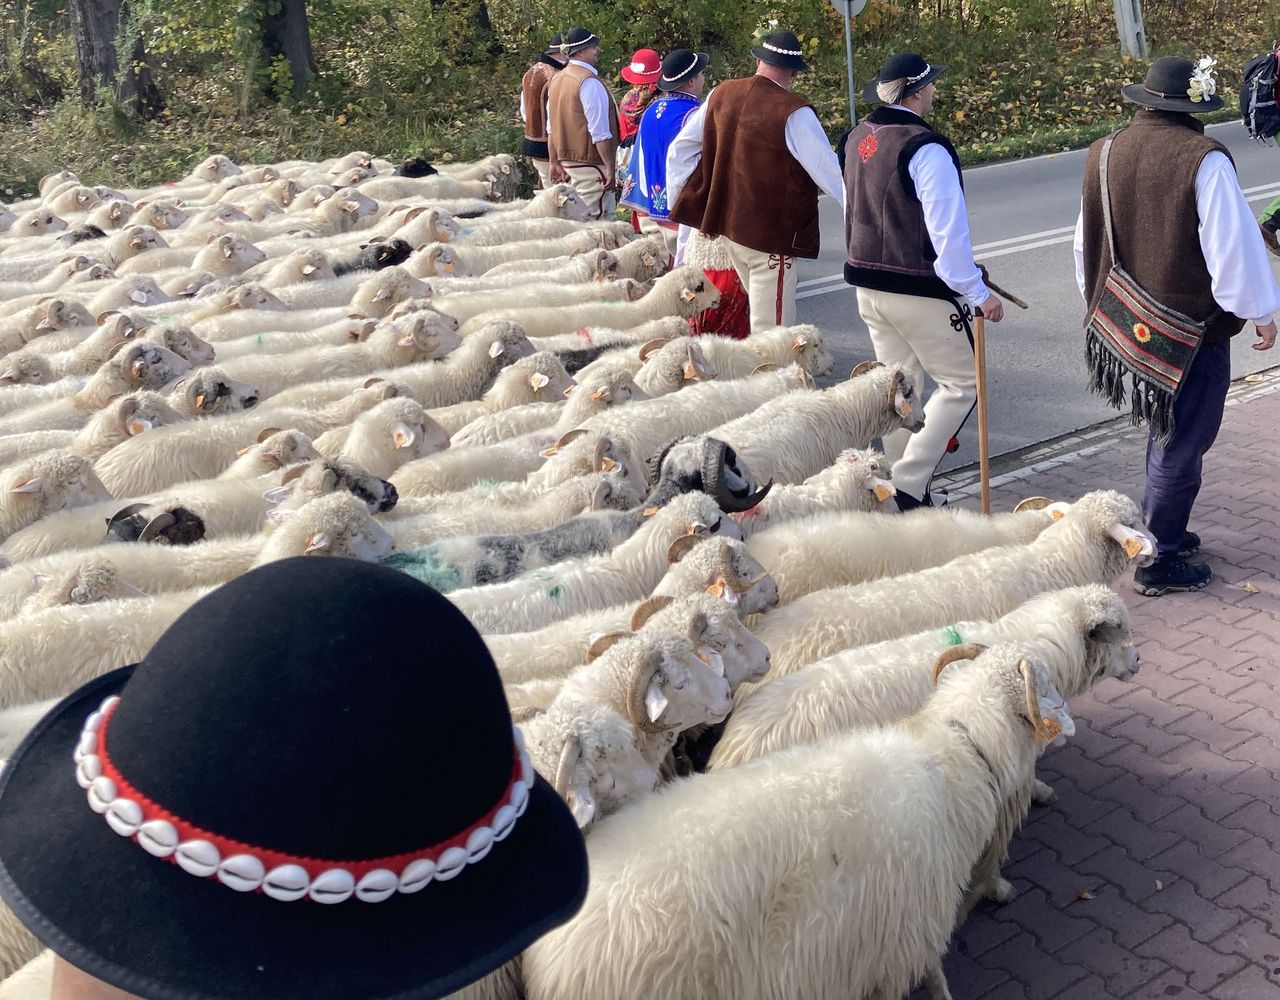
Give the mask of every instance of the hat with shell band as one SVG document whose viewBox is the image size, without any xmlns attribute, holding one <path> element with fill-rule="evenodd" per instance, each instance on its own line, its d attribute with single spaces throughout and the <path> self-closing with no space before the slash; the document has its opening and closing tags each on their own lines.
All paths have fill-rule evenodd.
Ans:
<svg viewBox="0 0 1280 1000">
<path fill-rule="evenodd" d="M 946 71 L 947 65 L 928 62 L 915 52 L 899 52 L 891 55 L 885 60 L 879 72 L 864 88 L 863 99 L 871 103 L 883 103 L 878 93 L 879 84 L 899 80 L 906 81 L 899 100 L 924 89 Z"/>
<path fill-rule="evenodd" d="M 766 35 L 758 46 L 751 48 L 751 54 L 760 61 L 773 66 L 798 72 L 806 71 L 809 67 L 803 56 L 803 49 L 796 35 L 789 30 L 781 29 Z"/>
<path fill-rule="evenodd" d="M 561 52 L 571 56 L 585 49 L 600 46 L 600 42 L 597 36 L 587 28 L 575 27 L 565 35 L 561 47 Z"/>
<path fill-rule="evenodd" d="M 450 993 L 497 967 L 576 912 L 586 891 L 586 854 L 575 821 L 550 786 L 528 769 L 491 659 L 474 627 L 436 591 L 388 568 L 347 560 L 302 557 L 264 566 L 216 590 L 182 614 L 141 662 L 94 680 L 65 699 L 40 721 L 0 775 L 0 894 L 34 933 L 67 961 L 108 984 L 152 1000 L 425 1000 Z"/>
</svg>

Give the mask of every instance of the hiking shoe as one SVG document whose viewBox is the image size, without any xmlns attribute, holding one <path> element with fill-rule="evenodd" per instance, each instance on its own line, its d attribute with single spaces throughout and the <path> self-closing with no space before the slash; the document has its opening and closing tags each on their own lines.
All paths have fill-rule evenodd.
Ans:
<svg viewBox="0 0 1280 1000">
<path fill-rule="evenodd" d="M 899 511 L 903 513 L 923 507 L 933 507 L 934 503 L 930 494 L 927 491 L 922 501 L 901 491 L 898 491 L 895 495 L 895 500 L 898 507 Z"/>
<path fill-rule="evenodd" d="M 1178 557 L 1186 558 L 1196 554 L 1201 549 L 1201 539 L 1199 535 L 1190 531 L 1184 531 L 1179 544 Z"/>
<path fill-rule="evenodd" d="M 1143 595 L 1153 597 L 1171 593 L 1197 591 L 1202 589 L 1212 580 L 1212 572 L 1208 566 L 1192 564 L 1180 556 L 1171 556 L 1158 559 L 1149 566 L 1136 570 L 1133 584 L 1134 590 Z"/>
</svg>

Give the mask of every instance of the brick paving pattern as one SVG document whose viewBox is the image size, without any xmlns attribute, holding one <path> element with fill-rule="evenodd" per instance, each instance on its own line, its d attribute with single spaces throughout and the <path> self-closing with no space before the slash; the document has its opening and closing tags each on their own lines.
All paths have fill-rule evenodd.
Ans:
<svg viewBox="0 0 1280 1000">
<path fill-rule="evenodd" d="M 1033 809 L 1014 842 L 1005 873 L 1020 893 L 1009 906 L 980 906 L 956 935 L 946 966 L 955 1000 L 1280 1000 L 1280 584 L 1275 577 L 1280 537 L 1280 373 L 1234 385 L 1221 436 L 1206 460 L 1205 483 L 1192 521 L 1216 578 L 1202 593 L 1149 599 L 1132 592 L 1128 576 L 1115 584 L 1132 610 L 1142 669 L 1131 684 L 1108 680 L 1071 704 L 1078 734 L 1043 757 L 1039 775 L 1057 789 L 1057 803 Z M 1004 473 L 993 488 L 992 510 L 1006 510 L 1028 494 L 1071 500 L 1092 489 L 1113 487 L 1141 499 L 1145 433 L 1118 422 L 1085 436 L 1039 452 L 1021 459 L 1036 471 Z M 952 502 L 976 503 L 953 485 Z"/>
</svg>

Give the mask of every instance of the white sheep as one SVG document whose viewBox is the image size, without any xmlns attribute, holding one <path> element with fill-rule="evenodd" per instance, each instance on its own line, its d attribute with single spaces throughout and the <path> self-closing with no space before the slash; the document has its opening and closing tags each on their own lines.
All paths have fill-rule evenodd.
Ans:
<svg viewBox="0 0 1280 1000">
<path fill-rule="evenodd" d="M 518 219 L 479 225 L 466 229 L 453 239 L 462 245 L 491 246 L 505 243 L 556 238 L 586 229 L 600 229 L 610 243 L 606 248 L 612 250 L 629 242 L 634 234 L 628 222 L 600 222 L 584 224 L 565 219 L 555 218 Z"/>
<path fill-rule="evenodd" d="M 109 311 L 117 311 L 134 307 L 161 307 L 161 311 L 172 313 L 179 311 L 173 306 L 171 298 L 150 275 L 132 275 L 103 283 L 94 283 L 106 286 L 89 298 L 85 305 L 92 315 L 99 316 Z"/>
<path fill-rule="evenodd" d="M 258 439 L 254 444 L 240 450 L 235 460 L 216 477 L 220 479 L 254 479 L 286 469 L 299 463 L 308 462 L 321 457 L 310 438 L 297 430 L 276 430 L 269 428 L 259 434 Z"/>
<path fill-rule="evenodd" d="M 753 630 L 770 647 L 773 663 L 770 677 L 779 676 L 840 650 L 966 619 L 995 618 L 1043 591 L 1114 580 L 1134 560 L 1149 561 L 1155 551 L 1151 538 L 1140 529 L 1141 515 L 1132 500 L 1114 491 L 1096 491 L 1075 502 L 1063 517 L 1026 544 L 1005 545 L 965 555 L 944 564 L 898 576 L 810 593 L 768 613 Z"/>
<path fill-rule="evenodd" d="M 944 686 L 921 713 L 905 724 L 790 751 L 738 768 L 677 782 L 607 818 L 593 829 L 587 846 L 593 876 L 586 903 L 574 919 L 535 942 L 521 957 L 525 994 L 532 1000 L 706 997 L 900 997 L 937 964 L 952 934 L 958 898 L 995 827 L 1001 802 L 1028 781 L 1041 743 L 1075 728 L 1043 665 L 1013 647 L 995 647 Z M 849 804 L 875 802 L 870 813 Z"/>
<path fill-rule="evenodd" d="M 66 448 L 91 460 L 96 459 L 127 439 L 155 428 L 181 422 L 185 418 L 174 410 L 163 396 L 152 392 L 138 392 L 117 399 L 93 415 L 81 430 L 59 430 L 39 431 L 0 437 L 0 465 L 5 465 L 24 457 L 54 448 Z"/>
<path fill-rule="evenodd" d="M 20 463 L 0 473 L 0 541 L 51 513 L 110 499 L 110 495 L 93 471 L 90 462 L 84 457 L 65 450 L 52 450 Z"/>
<path fill-rule="evenodd" d="M 80 302 L 59 298 L 52 298 L 0 320 L 0 354 L 16 351 L 42 335 L 63 331 L 82 333 L 86 330 L 91 330 L 97 325 L 93 315 Z"/>
<path fill-rule="evenodd" d="M 45 345 L 38 341 L 6 357 L 0 364 L 0 382 L 15 384 L 30 378 L 14 371 L 10 367 L 33 355 L 41 359 L 35 363 L 39 372 L 38 383 L 49 384 L 70 375 L 90 376 L 100 368 L 116 350 L 137 337 L 145 328 L 137 324 L 126 314 L 116 314 L 105 318 L 105 322 L 76 345 L 66 350 L 44 350 Z"/>
<path fill-rule="evenodd" d="M 542 307 L 577 305 L 586 303 L 630 301 L 643 297 L 639 285 L 629 280 L 569 283 L 563 281 L 530 283 L 517 285 L 506 291 L 484 290 L 466 293 L 461 290 L 434 298 L 431 303 L 438 309 L 455 317 L 462 324 L 479 315 L 496 311 Z M 436 282 L 429 282 L 432 288 L 436 288 Z"/>
<path fill-rule="evenodd" d="M 171 247 L 140 252 L 115 266 L 116 273 L 121 276 L 136 274 L 156 274 L 179 269 L 190 270 L 206 270 L 218 277 L 241 273 L 267 260 L 267 254 L 238 234 L 225 233 L 210 239 L 207 245 L 198 248 L 184 247 Z"/>
<path fill-rule="evenodd" d="M 870 449 L 848 449 L 840 454 L 832 465 L 810 477 L 801 484 L 775 485 L 767 496 L 757 505 L 745 511 L 732 514 L 746 540 L 773 524 L 777 525 L 831 512 L 880 512 L 886 501 L 897 492 L 886 478 L 890 473 L 890 465 L 882 454 Z"/>
<path fill-rule="evenodd" d="M 448 448 L 451 442 L 448 433 L 426 413 L 416 400 L 406 397 L 393 397 L 378 404 L 356 418 L 349 428 L 335 429 L 317 439 L 317 446 L 322 454 L 344 458 L 354 462 L 381 478 L 390 479 L 401 466 Z"/>
<path fill-rule="evenodd" d="M 476 316 L 461 325 L 464 334 L 490 319 L 510 319 L 520 322 L 530 337 L 535 338 L 567 333 L 592 325 L 626 329 L 666 316 L 678 316 L 686 319 L 719 305 L 720 293 L 700 269 L 680 268 L 657 279 L 652 290 L 637 301 L 626 302 L 585 303 L 573 306 L 553 307 L 531 307 L 513 310 L 499 309 Z"/>
<path fill-rule="evenodd" d="M 284 354 L 310 347 L 339 346 L 367 339 L 377 326 L 377 321 L 364 317 L 345 316 L 320 325 L 310 324 L 305 328 L 294 330 L 271 329 L 229 340 L 217 341 L 217 356 L 224 362 L 235 358 Z M 266 325 L 274 327 L 274 322 Z"/>
<path fill-rule="evenodd" d="M 500 371 L 480 398 L 433 409 L 430 415 L 452 434 L 475 422 L 511 409 L 532 404 L 561 401 L 575 382 L 568 374 L 559 358 L 551 352 L 539 351 L 508 365 Z"/>
</svg>

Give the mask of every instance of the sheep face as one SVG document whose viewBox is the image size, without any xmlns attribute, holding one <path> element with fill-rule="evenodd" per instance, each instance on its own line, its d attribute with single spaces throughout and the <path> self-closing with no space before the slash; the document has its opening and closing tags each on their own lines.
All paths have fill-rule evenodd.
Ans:
<svg viewBox="0 0 1280 1000">
<path fill-rule="evenodd" d="M 563 183 L 555 185 L 546 192 L 544 196 L 549 203 L 554 216 L 563 219 L 576 222 L 587 222 L 591 216 L 591 211 L 581 196 L 572 185 Z"/>
<path fill-rule="evenodd" d="M 38 189 L 42 197 L 47 197 L 59 186 L 69 182 L 79 184 L 79 177 L 71 171 L 64 170 L 59 172 L 51 173 L 43 176 L 38 183 Z"/>
<path fill-rule="evenodd" d="M 431 294 L 430 286 L 397 265 L 381 271 L 361 284 L 352 298 L 352 308 L 368 316 L 384 316 L 400 300 L 417 297 L 429 298 Z"/>
<path fill-rule="evenodd" d="M 415 268 L 422 276 L 443 276 L 466 277 L 472 275 L 472 271 L 453 247 L 439 244 L 433 244 L 420 251 L 415 260 Z"/>
<path fill-rule="evenodd" d="M 280 178 L 271 182 L 266 189 L 266 196 L 275 202 L 283 209 L 288 208 L 293 202 L 303 189 L 297 181 L 291 178 Z"/>
<path fill-rule="evenodd" d="M 568 374 L 558 356 L 551 352 L 537 352 L 501 370 L 485 397 L 493 409 L 499 409 L 536 402 L 557 402 L 563 399 L 576 384 L 575 380 Z"/>
<path fill-rule="evenodd" d="M 698 545 L 692 555 L 683 557 L 693 559 L 688 569 L 701 580 L 706 580 L 705 592 L 721 599 L 741 616 L 759 613 L 779 604 L 779 593 L 776 583 L 740 540 L 721 538 Z"/>
<path fill-rule="evenodd" d="M 1100 585 L 1082 588 L 1077 611 L 1085 644 L 1085 671 L 1080 680 L 1079 690 L 1062 679 L 1060 686 L 1064 696 L 1071 697 L 1082 693 L 1085 688 L 1108 676 L 1126 682 L 1135 676 L 1139 668 L 1138 651 L 1132 640 L 1131 620 L 1128 608 L 1117 594 L 1109 588 Z"/>
<path fill-rule="evenodd" d="M 190 363 L 167 349 L 148 344 L 134 344 L 119 355 L 119 370 L 128 384 L 134 389 L 159 389 L 191 370 Z"/>
<path fill-rule="evenodd" d="M 215 357 L 215 348 L 199 337 L 188 326 L 175 324 L 164 324 L 149 331 L 146 336 L 147 340 L 159 344 L 195 365 L 211 363 Z"/>
<path fill-rule="evenodd" d="M 54 197 L 46 201 L 46 207 L 52 211 L 59 214 L 82 212 L 88 212 L 102 202 L 96 191 L 89 187 L 74 185 L 68 189 L 61 192 Z"/>
<path fill-rule="evenodd" d="M 379 404 L 356 420 L 343 450 L 367 458 L 371 471 L 388 476 L 403 464 L 449 448 L 449 434 L 411 398 L 396 397 Z"/>
<path fill-rule="evenodd" d="M 378 203 L 350 186 L 343 186 L 333 194 L 334 210 L 339 213 L 339 218 L 344 225 L 353 226 L 361 219 L 373 214 L 378 210 Z"/>
<path fill-rule="evenodd" d="M 702 270 L 694 268 L 680 268 L 663 277 L 655 287 L 652 294 L 657 293 L 660 287 L 664 289 L 664 295 L 674 291 L 676 313 L 685 318 L 690 318 L 704 311 L 717 308 L 720 302 L 720 291 L 706 276 Z"/>
<path fill-rule="evenodd" d="M 768 648 L 742 622 L 735 610 L 712 595 L 698 595 L 677 601 L 656 612 L 641 626 L 647 631 L 671 631 L 687 635 L 698 657 L 714 671 L 724 676 L 733 691 L 741 684 L 760 680 L 767 674 L 770 662 Z"/>
<path fill-rule="evenodd" d="M 643 705 L 643 717 L 632 719 L 639 727 L 681 731 L 697 725 L 721 722 L 733 707 L 729 681 L 714 668 L 699 659 L 693 646 L 686 637 L 663 634 L 652 637 L 639 635 L 618 644 L 605 654 L 617 649 L 620 658 L 635 654 L 627 646 L 637 643 L 650 644 L 649 654 L 641 660 L 632 676 L 631 697 L 632 713 L 639 714 Z"/>
<path fill-rule="evenodd" d="M 15 354 L 3 359 L 3 363 L 0 363 L 0 385 L 17 385 L 21 384 L 34 385 L 47 384 L 55 379 L 53 368 L 46 356 L 39 354 Z"/>
<path fill-rule="evenodd" d="M 194 262 L 195 268 L 207 268 L 224 273 L 240 273 L 266 260 L 267 254 L 237 234 L 223 234 L 213 239 L 197 256 Z"/>
<path fill-rule="evenodd" d="M 731 446 L 715 438 L 701 436 L 693 439 L 673 443 L 660 451 L 651 464 L 655 490 L 667 496 L 682 492 L 701 491 L 716 499 L 722 509 L 729 512 L 741 512 L 753 508 L 767 496 L 772 483 L 760 487 L 745 463 Z"/>
<path fill-rule="evenodd" d="M 167 247 L 169 245 L 154 227 L 147 225 L 131 225 L 115 238 L 113 236 L 116 264 L 125 259 L 155 249 Z"/>
<path fill-rule="evenodd" d="M 22 613 L 32 613 L 50 607 L 87 605 L 102 601 L 145 596 L 141 591 L 119 578 L 116 568 L 106 559 L 95 557 L 53 576 L 36 575 L 35 589 L 22 605 Z"/>
<path fill-rule="evenodd" d="M 322 251 L 312 248 L 304 248 L 293 251 L 272 273 L 267 282 L 273 287 L 304 282 L 330 280 L 336 276 L 326 254 Z"/>
<path fill-rule="evenodd" d="M 196 213 L 193 217 L 189 228 L 196 229 L 206 225 L 224 226 L 237 222 L 246 222 L 251 221 L 250 217 L 237 206 L 232 204 L 219 203 L 208 207 Z"/>
<path fill-rule="evenodd" d="M 79 275 L 100 263 L 96 258 L 81 253 L 68 258 L 64 258 L 57 270 L 61 274 L 65 281 L 73 281 Z"/>
<path fill-rule="evenodd" d="M 171 302 L 170 296 L 163 291 L 150 275 L 130 275 L 122 280 L 116 282 L 93 299 L 90 307 L 100 315 L 105 312 L 131 307 Z"/>
<path fill-rule="evenodd" d="M 1139 566 L 1149 565 L 1155 556 L 1155 541 L 1144 529 L 1138 507 L 1130 498 L 1116 491 L 1101 490 L 1092 492 L 1071 504 L 1054 504 L 1049 509 L 1058 523 L 1049 526 L 1045 532 L 1060 533 L 1083 530 L 1094 543 L 1103 547 L 1113 564 L 1111 576 L 1117 576 L 1130 561 Z"/>
<path fill-rule="evenodd" d="M 256 283 L 246 283 L 229 290 L 224 300 L 224 309 L 233 310 L 287 311 L 288 307 L 277 297 L 264 287 Z"/>
<path fill-rule="evenodd" d="M 95 327 L 96 323 L 94 317 L 85 306 L 78 302 L 60 299 L 52 299 L 43 305 L 43 316 L 35 326 L 36 334 Z"/>
<path fill-rule="evenodd" d="M 634 727 L 615 711 L 592 702 L 574 705 L 576 715 L 565 729 L 559 718 L 536 719 L 526 725 L 531 754 L 569 807 L 580 829 L 587 829 L 596 818 L 608 815 L 650 794 L 659 785 L 660 775 L 640 751 Z"/>
<path fill-rule="evenodd" d="M 75 508 L 112 499 L 110 494 L 94 472 L 89 460 L 66 451 L 50 451 L 42 454 L 15 469 L 5 477 L 3 489 L 9 498 L 8 502 L 26 509 L 33 520 L 59 510 Z"/>
<path fill-rule="evenodd" d="M 268 469 L 281 469 L 317 459 L 321 457 L 307 436 L 296 430 L 278 430 L 274 428 L 268 428 L 259 433 L 257 443 L 241 450 L 236 466 L 247 467 L 250 475 L 264 474 Z M 232 474 L 230 469 L 224 475 Z"/>
<path fill-rule="evenodd" d="M 816 378 L 830 375 L 834 369 L 834 358 L 826 349 L 822 332 L 815 327 L 807 324 L 802 326 L 792 328 L 791 351 L 791 363 L 797 364 L 808 373 Z"/>
<path fill-rule="evenodd" d="M 651 398 L 637 386 L 634 377 L 624 369 L 609 369 L 583 383 L 575 385 L 566 390 L 570 401 L 568 405 L 571 409 L 563 419 L 569 424 L 576 424 L 611 406 L 623 404 L 635 400 L 643 400 Z"/>
<path fill-rule="evenodd" d="M 322 184 L 308 187 L 297 196 L 287 209 L 288 213 L 307 212 L 321 205 L 336 193 L 336 189 L 332 185 Z"/>
<path fill-rule="evenodd" d="M 666 251 L 650 238 L 645 237 L 615 251 L 615 258 L 617 262 L 616 278 L 629 278 L 640 283 L 648 282 L 666 274 Z"/>
<path fill-rule="evenodd" d="M 200 370 L 179 381 L 170 391 L 170 403 L 179 411 L 193 417 L 208 416 L 245 410 L 257 405 L 261 396 L 254 387 L 229 377 L 219 369 L 209 368 Z"/>
<path fill-rule="evenodd" d="M 152 227 L 157 230 L 174 230 L 183 226 L 188 221 L 189 215 L 173 201 L 161 200 L 137 205 L 132 221 Z"/>
<path fill-rule="evenodd" d="M 111 200 L 100 205 L 89 214 L 86 219 L 86 224 L 96 226 L 105 231 L 117 230 L 129 223 L 136 210 L 133 204 L 125 200 Z"/>
<path fill-rule="evenodd" d="M 215 184 L 227 178 L 241 174 L 243 170 L 227 157 L 220 154 L 213 154 L 197 165 L 189 176 L 188 180 L 208 184 Z"/>
<path fill-rule="evenodd" d="M 16 219 L 10 230 L 20 236 L 34 236 L 63 231 L 69 227 L 66 221 L 47 209 L 38 208 L 25 213 Z"/>
<path fill-rule="evenodd" d="M 887 478 L 892 466 L 882 454 L 871 449 L 849 449 L 839 454 L 835 464 L 809 480 L 818 486 L 835 489 L 852 510 L 878 510 L 897 492 Z"/>
<path fill-rule="evenodd" d="M 713 380 L 716 376 L 716 371 L 699 346 L 691 338 L 680 338 L 661 345 L 647 353 L 642 349 L 643 364 L 636 376 L 637 383 L 645 387 L 651 395 L 661 395 L 676 391 L 689 382 Z"/>
<path fill-rule="evenodd" d="M 461 344 L 462 338 L 456 333 L 457 319 L 434 310 L 424 310 L 393 321 L 383 331 L 375 331 L 373 337 L 386 338 L 389 342 L 388 359 L 393 367 L 415 363 L 442 359 Z"/>
<path fill-rule="evenodd" d="M 364 504 L 369 513 L 379 513 L 393 509 L 398 501 L 397 491 L 392 484 L 367 472 L 357 464 L 346 459 L 320 459 L 303 466 L 295 466 L 282 476 L 281 486 L 268 492 L 265 496 L 269 502 L 277 504 L 281 510 L 294 509 L 313 499 L 339 492 L 349 493 Z"/>
<path fill-rule="evenodd" d="M 138 392 L 121 398 L 113 402 L 107 409 L 104 417 L 114 425 L 121 440 L 144 433 L 157 427 L 179 423 L 183 418 L 166 401 L 163 397 L 153 392 Z"/>
</svg>

